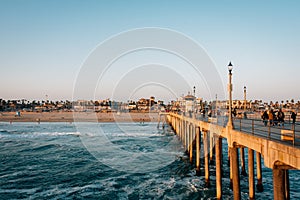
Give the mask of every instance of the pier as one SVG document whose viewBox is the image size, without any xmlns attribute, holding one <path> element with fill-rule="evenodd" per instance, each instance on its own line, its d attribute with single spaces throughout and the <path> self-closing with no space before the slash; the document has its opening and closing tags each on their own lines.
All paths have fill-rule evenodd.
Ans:
<svg viewBox="0 0 300 200">
<path fill-rule="evenodd" d="M 240 182 L 240 175 L 248 176 L 249 192 L 249 199 L 255 199 L 255 188 L 261 192 L 263 192 L 261 162 L 262 158 L 265 166 L 273 170 L 273 178 L 274 200 L 289 199 L 289 170 L 300 170 L 300 133 L 296 129 L 294 124 L 287 124 L 284 126 L 278 127 L 264 126 L 262 120 L 250 119 L 241 119 L 234 118 L 231 125 L 220 118 L 203 118 L 194 114 L 192 116 L 185 116 L 184 113 L 167 113 L 167 121 L 179 138 L 189 156 L 191 163 L 195 157 L 196 163 L 196 173 L 200 175 L 200 158 L 201 148 L 203 148 L 204 156 L 204 170 L 206 186 L 210 186 L 209 162 L 215 155 L 216 177 L 216 199 L 222 199 L 222 164 L 223 160 L 222 149 L 222 139 L 227 140 L 228 146 L 228 160 L 230 164 L 230 182 L 233 191 L 234 199 L 241 199 Z M 248 166 L 245 166 L 245 150 L 248 150 Z M 254 154 L 256 154 L 256 170 L 254 167 Z M 257 185 L 255 186 L 255 170 L 256 172 Z M 248 173 L 246 172 L 246 168 L 248 168 Z M 166 115 L 164 112 L 162 116 Z"/>
</svg>

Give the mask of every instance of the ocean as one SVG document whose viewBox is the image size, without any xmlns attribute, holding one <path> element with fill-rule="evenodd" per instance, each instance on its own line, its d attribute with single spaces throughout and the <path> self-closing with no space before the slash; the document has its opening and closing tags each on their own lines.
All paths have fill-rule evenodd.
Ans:
<svg viewBox="0 0 300 200">
<path fill-rule="evenodd" d="M 164 129 L 157 129 L 157 124 L 152 122 L 146 123 L 43 123 L 15 123 L 11 124 L 4 122 L 0 122 L 0 199 L 128 199 L 215 199 L 215 168 L 212 164 L 210 168 L 211 176 L 211 187 L 205 188 L 203 172 L 203 158 L 201 162 L 201 176 L 196 176 L 195 166 L 190 164 L 181 143 L 169 126 Z M 273 199 L 272 178 L 272 170 L 263 167 L 263 180 L 264 192 L 256 192 L 256 199 Z M 233 199 L 232 192 L 229 188 L 229 170 L 227 162 L 227 144 L 223 139 L 223 199 Z M 299 171 L 290 171 L 290 179 L 291 199 L 296 199 L 300 197 L 300 175 Z M 241 183 L 242 199 L 248 199 L 248 178 L 241 176 Z"/>
</svg>

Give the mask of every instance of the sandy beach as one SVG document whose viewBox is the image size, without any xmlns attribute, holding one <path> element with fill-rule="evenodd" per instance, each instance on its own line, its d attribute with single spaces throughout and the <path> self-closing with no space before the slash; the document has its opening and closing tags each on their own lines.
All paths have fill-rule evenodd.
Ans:
<svg viewBox="0 0 300 200">
<path fill-rule="evenodd" d="M 158 113 L 106 113 L 84 112 L 64 112 L 58 111 L 60 112 L 20 112 L 20 116 L 16 116 L 16 112 L 0 112 L 0 121 L 5 122 L 116 122 L 153 122 L 157 122 L 159 118 Z"/>
</svg>

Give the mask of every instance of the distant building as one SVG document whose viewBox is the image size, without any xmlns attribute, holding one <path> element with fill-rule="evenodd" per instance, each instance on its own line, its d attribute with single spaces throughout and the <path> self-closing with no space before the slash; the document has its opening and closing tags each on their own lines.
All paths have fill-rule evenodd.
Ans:
<svg viewBox="0 0 300 200">
<path fill-rule="evenodd" d="M 142 98 L 138 100 L 137 105 L 138 110 L 145 111 L 149 110 L 150 101 L 151 100 Z"/>
<path fill-rule="evenodd" d="M 195 105 L 196 101 L 194 100 L 196 100 L 195 96 L 194 96 L 190 94 L 188 94 L 188 95 L 184 97 L 183 106 L 184 106 L 183 109 L 184 112 L 194 112 L 195 110 Z"/>
<path fill-rule="evenodd" d="M 79 112 L 88 111 L 94 111 L 95 107 L 94 109 L 94 103 L 91 101 L 83 100 L 79 100 L 74 102 L 73 103 L 73 107 L 74 111 L 81 111 Z"/>
</svg>

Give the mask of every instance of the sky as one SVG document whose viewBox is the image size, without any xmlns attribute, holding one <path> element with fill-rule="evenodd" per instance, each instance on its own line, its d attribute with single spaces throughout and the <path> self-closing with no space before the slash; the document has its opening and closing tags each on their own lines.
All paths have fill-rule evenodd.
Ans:
<svg viewBox="0 0 300 200">
<path fill-rule="evenodd" d="M 196 86 L 196 96 L 202 97 L 207 100 L 215 99 L 216 94 L 220 100 L 227 98 L 228 64 L 230 60 L 233 65 L 233 99 L 243 99 L 243 87 L 247 86 L 247 99 L 260 99 L 264 101 L 299 100 L 300 90 L 300 55 L 300 2 L 295 0 L 285 1 L 173 1 L 90 1 L 63 0 L 65 1 L 0 0 L 0 98 L 7 99 L 21 99 L 36 100 L 49 99 L 54 100 L 77 99 L 111 99 L 122 100 L 153 96 L 168 101 L 179 97 L 192 91 L 192 86 Z M 103 76 L 96 72 L 97 80 L 93 85 L 90 94 L 80 93 L 77 88 L 84 67 L 89 61 L 91 55 L 106 58 L 106 51 L 100 55 L 96 55 L 97 49 L 103 47 L 103 43 L 124 33 L 149 27 L 171 31 L 183 35 L 197 43 L 207 53 L 217 72 L 216 79 L 221 79 L 222 90 L 215 90 L 208 84 L 204 73 L 195 73 L 192 66 L 179 56 L 174 54 L 153 49 L 132 52 L 115 60 Z M 180 50 L 182 43 L 176 47 Z M 132 39 L 123 43 L 131 43 Z M 142 38 L 136 37 L 137 42 Z"/>
</svg>

